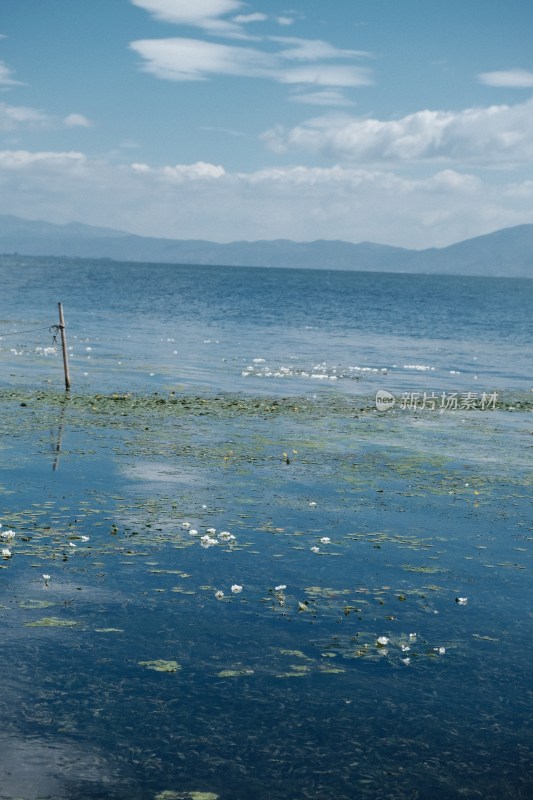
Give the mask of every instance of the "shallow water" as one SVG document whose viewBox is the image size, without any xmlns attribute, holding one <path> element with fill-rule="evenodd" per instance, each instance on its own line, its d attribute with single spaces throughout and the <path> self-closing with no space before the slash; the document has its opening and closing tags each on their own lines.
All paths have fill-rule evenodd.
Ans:
<svg viewBox="0 0 533 800">
<path fill-rule="evenodd" d="M 1 673 L 0 800 L 214 800 L 328 800 L 428 798 L 529 798 L 533 792 L 531 750 L 531 403 L 524 371 L 526 320 L 517 313 L 505 343 L 495 335 L 475 344 L 484 390 L 502 389 L 495 409 L 400 409 L 378 412 L 373 397 L 378 386 L 394 392 L 441 389 L 472 391 L 469 379 L 448 374 L 465 338 L 465 323 L 450 326 L 437 289 L 434 309 L 442 327 L 428 340 L 432 310 L 426 308 L 425 337 L 407 336 L 408 364 L 435 366 L 435 370 L 399 370 L 332 379 L 290 374 L 267 376 L 267 355 L 273 364 L 299 363 L 354 365 L 348 308 L 341 308 L 335 273 L 322 275 L 324 305 L 313 310 L 319 326 L 305 333 L 309 307 L 288 307 L 278 299 L 282 335 L 275 328 L 275 275 L 252 285 L 253 304 L 241 279 L 241 311 L 265 298 L 258 318 L 247 321 L 213 298 L 230 291 L 217 273 L 201 293 L 182 269 L 182 316 L 173 331 L 180 344 L 159 342 L 168 310 L 160 283 L 146 279 L 134 302 L 114 294 L 101 265 L 98 277 L 63 278 L 68 306 L 91 332 L 82 343 L 68 318 L 75 385 L 69 397 L 61 391 L 60 362 L 25 348 L 22 355 L 2 351 L 5 367 L 0 395 L 0 532 L 11 555 L 0 560 Z M 28 275 L 9 276 L 9 326 L 40 321 L 51 291 L 32 266 Z M 393 362 L 398 312 L 385 288 L 380 300 L 388 319 L 385 339 L 372 329 L 376 367 Z M 114 315 L 108 337 L 102 336 L 103 314 L 82 299 L 93 286 L 106 289 Z M 172 380 L 168 346 L 181 349 L 182 372 Z M 294 305 L 303 276 L 290 274 L 286 294 Z M 500 323 L 507 324 L 511 295 L 502 292 Z M 469 316 L 482 327 L 490 301 Z M 253 366 L 266 374 L 242 376 L 241 361 Z M 370 325 L 373 309 L 360 313 Z"/>
</svg>

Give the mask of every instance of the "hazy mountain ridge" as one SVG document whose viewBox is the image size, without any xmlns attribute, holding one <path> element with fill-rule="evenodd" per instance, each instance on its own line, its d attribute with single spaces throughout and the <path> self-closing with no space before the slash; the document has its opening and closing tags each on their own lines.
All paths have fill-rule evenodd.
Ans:
<svg viewBox="0 0 533 800">
<path fill-rule="evenodd" d="M 177 240 L 138 236 L 120 231 L 77 223 L 62 225 L 25 219 L 10 215 L 0 215 L 0 253 L 34 256 L 49 256 L 83 258 L 108 258 L 121 261 L 210 265 L 249 266 L 427 273 L 435 273 L 513 277 L 533 277 L 533 224 L 503 229 L 442 248 L 432 248 L 420 251 L 367 242 L 356 244 L 338 240 L 320 240 L 302 243 L 284 239 L 249 242 L 241 241 L 223 244 L 200 240 Z"/>
</svg>

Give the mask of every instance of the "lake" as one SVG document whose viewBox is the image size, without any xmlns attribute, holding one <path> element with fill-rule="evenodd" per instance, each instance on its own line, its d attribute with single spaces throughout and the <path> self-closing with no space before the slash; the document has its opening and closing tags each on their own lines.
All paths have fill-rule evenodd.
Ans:
<svg viewBox="0 0 533 800">
<path fill-rule="evenodd" d="M 17 264 L 0 262 L 3 289 L 0 302 L 1 509 L 0 610 L 3 631 L 0 754 L 0 800 L 354 800 L 436 798 L 529 798 L 533 791 L 531 720 L 531 350 L 533 285 L 530 281 L 439 276 L 127 264 L 19 257 Z M 64 393 L 61 352 L 53 338 L 59 300 L 64 305 L 72 390 Z"/>
</svg>

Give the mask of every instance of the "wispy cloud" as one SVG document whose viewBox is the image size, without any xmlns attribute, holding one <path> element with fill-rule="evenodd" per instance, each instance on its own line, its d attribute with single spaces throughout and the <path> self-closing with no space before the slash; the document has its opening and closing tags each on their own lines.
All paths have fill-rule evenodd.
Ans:
<svg viewBox="0 0 533 800">
<path fill-rule="evenodd" d="M 273 21 L 282 27 L 293 23 L 295 17 L 287 15 L 272 17 L 262 12 L 248 12 L 248 5 L 238 0 L 197 0 L 193 3 L 188 0 L 130 0 L 133 4 L 146 10 L 159 20 L 183 26 L 192 26 L 201 29 L 205 34 L 246 40 L 246 45 L 224 44 L 203 38 L 176 37 L 132 41 L 130 47 L 144 59 L 141 69 L 161 79 L 177 81 L 207 80 L 222 76 L 270 79 L 282 84 L 336 88 L 368 85 L 373 82 L 370 70 L 354 62 L 370 56 L 368 52 L 338 48 L 326 41 L 284 36 L 251 36 L 246 33 L 245 25 Z M 326 104 L 327 95 L 323 94 L 321 104 Z M 338 105 L 341 99 L 338 95 L 334 104 Z"/>
<path fill-rule="evenodd" d="M 84 116 L 80 114 L 74 113 L 68 115 L 62 119 L 55 117 L 35 108 L 23 106 L 15 106 L 4 103 L 0 103 L 0 130 L 9 131 L 15 130 L 20 128 L 39 129 L 67 127 L 89 127 L 92 123 Z"/>
<path fill-rule="evenodd" d="M 48 170 L 60 169 L 63 173 L 65 168 L 69 169 L 73 166 L 85 165 L 87 162 L 86 156 L 79 152 L 71 151 L 61 152 L 47 151 L 33 152 L 25 150 L 6 150 L 0 152 L 0 170 L 24 170 L 38 166 L 44 166 Z"/>
<path fill-rule="evenodd" d="M 279 25 L 285 26 L 289 26 L 295 23 L 295 18 L 290 16 L 279 16 L 275 18 Z"/>
<path fill-rule="evenodd" d="M 147 11 L 158 21 L 201 29 L 208 34 L 217 36 L 240 37 L 247 37 L 246 26 L 271 21 L 283 27 L 292 25 L 295 21 L 295 15 L 290 12 L 282 15 L 271 15 L 261 11 L 255 12 L 249 10 L 249 3 L 238 0 L 130 0 L 132 4 Z"/>
<path fill-rule="evenodd" d="M 41 128 L 50 126 L 52 121 L 52 117 L 34 108 L 22 106 L 15 106 L 4 103 L 0 103 L 0 130 L 8 131 L 23 127 Z"/>
<path fill-rule="evenodd" d="M 253 13 L 236 15 L 233 19 L 234 22 L 240 24 L 246 24 L 260 22 L 264 22 L 268 20 L 268 15 L 260 12 Z"/>
<path fill-rule="evenodd" d="M 478 81 L 483 84 L 494 87 L 517 88 L 533 88 L 533 72 L 522 69 L 512 69 L 504 71 L 496 71 L 480 73 L 478 76 Z"/>
<path fill-rule="evenodd" d="M 303 61 L 338 60 L 343 59 L 368 58 L 371 54 L 367 51 L 338 48 L 328 42 L 322 40 L 308 39 L 304 39 L 299 37 L 273 36 L 268 39 L 283 46 L 282 53 L 284 59 L 288 60 Z"/>
<path fill-rule="evenodd" d="M 88 118 L 83 115 L 76 113 L 71 113 L 64 118 L 63 122 L 66 127 L 92 127 L 92 122 Z"/>
<path fill-rule="evenodd" d="M 263 140 L 273 150 L 280 153 L 295 150 L 318 152 L 339 160 L 373 162 L 385 161 L 400 162 L 436 160 L 475 163 L 505 163 L 510 165 L 530 161 L 533 156 L 533 99 L 514 106 L 505 105 L 468 109 L 456 112 L 424 110 L 395 120 L 326 116 L 312 119 L 289 130 L 277 126 L 263 134 Z"/>
<path fill-rule="evenodd" d="M 231 20 L 223 19 L 228 15 L 246 9 L 246 4 L 237 0 L 130 0 L 134 5 L 147 11 L 156 19 L 160 21 L 199 28 L 211 34 L 224 35 L 233 35 L 240 32 L 240 25 Z"/>
<path fill-rule="evenodd" d="M 205 131 L 217 134 L 223 134 L 227 136 L 236 137 L 245 137 L 246 133 L 240 130 L 235 130 L 235 129 L 216 126 L 203 125 L 198 129 Z"/>
<path fill-rule="evenodd" d="M 281 83 L 292 84 L 311 84 L 330 87 L 357 87 L 370 85 L 372 81 L 367 69 L 349 65 L 313 64 L 290 69 L 280 70 L 278 74 L 278 79 Z"/>
<path fill-rule="evenodd" d="M 0 86 L 16 86 L 25 85 L 19 81 L 14 79 L 13 75 L 13 71 L 2 61 L 0 61 Z"/>
<path fill-rule="evenodd" d="M 330 60 L 335 58 L 344 60 L 353 56 L 352 51 L 339 50 L 324 42 L 279 38 L 276 43 L 282 46 L 275 52 L 248 46 L 237 46 L 190 38 L 170 38 L 166 39 L 149 39 L 132 42 L 130 47 L 144 59 L 142 69 L 162 79 L 178 81 L 206 80 L 218 76 L 235 76 L 268 79 L 287 84 L 310 84 L 332 87 L 353 87 L 371 84 L 371 77 L 367 68 L 349 64 L 320 63 L 325 59 Z"/>
<path fill-rule="evenodd" d="M 313 92 L 299 92 L 290 95 L 289 100 L 296 103 L 320 106 L 341 107 L 354 105 L 353 101 L 346 98 L 342 91 L 335 89 L 326 89 Z"/>
</svg>

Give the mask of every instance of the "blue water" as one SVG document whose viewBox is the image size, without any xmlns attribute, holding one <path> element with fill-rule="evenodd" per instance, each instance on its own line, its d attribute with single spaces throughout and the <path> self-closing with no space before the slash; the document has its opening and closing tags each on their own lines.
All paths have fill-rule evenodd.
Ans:
<svg viewBox="0 0 533 800">
<path fill-rule="evenodd" d="M 153 389 L 185 386 L 195 390 L 306 393 L 341 383 L 343 392 L 369 395 L 382 388 L 392 392 L 445 390 L 452 391 L 531 390 L 533 282 L 524 280 L 315 271 L 173 266 L 49 261 L 43 267 L 31 262 L 16 269 L 3 267 L 0 324 L 0 359 L 10 379 L 55 380 L 62 367 L 58 356 L 51 366 L 39 350 L 52 344 L 45 327 L 57 322 L 57 301 L 64 304 L 74 385 L 93 390 Z M 17 336 L 12 333 L 42 326 L 42 330 Z"/>
<path fill-rule="evenodd" d="M 0 557 L 0 676 L 0 800 L 426 800 L 525 800 L 533 795 L 531 721 L 531 281 L 356 273 L 47 261 L 0 268 L 0 539 L 11 554 Z M 401 408 L 400 398 L 422 393 L 475 395 L 474 408 Z M 73 388 L 69 397 L 62 390 L 62 359 L 47 327 L 57 322 L 57 300 L 64 304 Z M 395 394 L 395 408 L 380 413 L 373 405 L 378 389 Z M 497 394 L 496 408 L 480 409 L 482 392 Z"/>
</svg>

